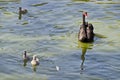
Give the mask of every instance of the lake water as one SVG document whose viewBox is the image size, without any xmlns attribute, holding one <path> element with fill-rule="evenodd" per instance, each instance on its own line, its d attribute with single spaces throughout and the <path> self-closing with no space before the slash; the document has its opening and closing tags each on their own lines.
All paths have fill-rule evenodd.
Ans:
<svg viewBox="0 0 120 80">
<path fill-rule="evenodd" d="M 0 80 L 120 80 L 120 25 L 120 0 L 0 0 Z M 88 21 L 93 24 L 96 36 L 93 43 L 82 43 L 78 41 L 78 33 L 80 25 L 82 22 L 82 11 L 88 11 Z M 36 71 L 34 72 L 29 60 L 25 67 L 23 66 L 22 53 L 26 50 L 32 59 L 32 56 L 36 54 L 40 61 L 40 65 L 36 67 Z M 21 20 L 17 18 L 19 17 L 19 13 L 18 15 L 19 7 L 21 7 L 28 10 L 28 14 L 22 15 Z M 60 70 L 56 70 L 56 66 L 58 66 Z"/>
</svg>

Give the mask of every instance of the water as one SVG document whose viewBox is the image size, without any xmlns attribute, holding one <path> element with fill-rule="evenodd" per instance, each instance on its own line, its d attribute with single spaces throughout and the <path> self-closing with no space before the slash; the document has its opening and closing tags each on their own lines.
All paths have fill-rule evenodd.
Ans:
<svg viewBox="0 0 120 80">
<path fill-rule="evenodd" d="M 120 65 L 119 60 L 120 52 L 119 54 L 120 44 L 120 25 L 120 1 L 118 0 L 0 0 L 0 57 L 0 80 L 57 80 L 119 80 L 120 72 Z M 94 25 L 96 35 L 94 43 L 83 43 L 79 42 L 77 37 L 79 29 L 79 26 L 82 22 L 82 11 L 87 11 L 89 16 L 88 21 Z M 36 69 L 36 73 L 32 68 L 29 60 L 26 67 L 23 66 L 22 53 L 26 50 L 31 59 L 34 54 L 37 55 L 40 60 L 40 65 Z M 28 13 L 22 16 L 21 20 L 19 20 L 18 10 L 20 6 L 27 9 Z M 60 70 L 56 70 L 56 66 L 58 66 Z"/>
</svg>

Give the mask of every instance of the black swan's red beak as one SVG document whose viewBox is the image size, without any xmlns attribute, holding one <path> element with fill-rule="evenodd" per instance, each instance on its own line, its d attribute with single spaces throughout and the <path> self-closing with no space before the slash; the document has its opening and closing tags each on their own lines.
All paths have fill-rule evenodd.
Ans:
<svg viewBox="0 0 120 80">
<path fill-rule="evenodd" d="M 83 14 L 87 19 L 88 15 L 87 12 L 83 12 Z"/>
</svg>

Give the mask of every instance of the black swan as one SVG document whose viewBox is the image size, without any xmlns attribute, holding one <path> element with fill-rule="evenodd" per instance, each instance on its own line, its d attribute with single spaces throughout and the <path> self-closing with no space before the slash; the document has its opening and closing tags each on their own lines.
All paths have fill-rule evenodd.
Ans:
<svg viewBox="0 0 120 80">
<path fill-rule="evenodd" d="M 83 22 L 81 26 L 80 27 L 79 33 L 78 36 L 78 40 L 82 42 L 93 42 L 94 40 L 94 32 L 93 31 L 94 29 L 92 24 L 85 21 L 85 17 L 87 17 L 87 12 L 83 12 Z"/>
</svg>

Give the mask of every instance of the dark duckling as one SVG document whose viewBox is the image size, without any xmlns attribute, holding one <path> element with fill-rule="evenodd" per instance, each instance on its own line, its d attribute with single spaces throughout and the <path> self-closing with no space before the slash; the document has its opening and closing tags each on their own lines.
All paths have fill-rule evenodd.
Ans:
<svg viewBox="0 0 120 80">
<path fill-rule="evenodd" d="M 27 51 L 24 51 L 23 56 L 23 62 L 24 62 L 23 66 L 26 66 L 28 61 L 31 59 L 27 56 Z"/>
<path fill-rule="evenodd" d="M 23 9 L 22 11 L 22 7 L 19 7 L 19 14 L 26 14 L 28 12 L 27 9 Z"/>
</svg>

